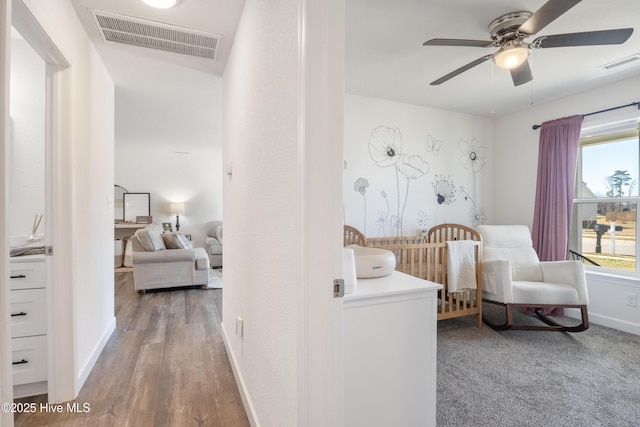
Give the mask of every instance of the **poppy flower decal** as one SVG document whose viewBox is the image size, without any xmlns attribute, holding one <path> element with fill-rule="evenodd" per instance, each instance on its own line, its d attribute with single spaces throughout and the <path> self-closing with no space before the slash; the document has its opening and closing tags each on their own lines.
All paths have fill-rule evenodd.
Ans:
<svg viewBox="0 0 640 427">
<path fill-rule="evenodd" d="M 374 129 L 370 135 L 368 147 L 370 156 L 377 166 L 386 167 L 394 165 L 400 160 L 402 152 L 402 136 L 400 130 L 397 128 L 392 128 L 384 126 L 381 126 Z"/>
<path fill-rule="evenodd" d="M 415 179 L 419 178 L 428 172 L 429 166 L 427 162 L 423 161 L 422 157 L 418 155 L 414 155 L 410 156 L 405 154 L 402 155 L 402 162 L 399 162 L 397 166 L 399 171 L 405 178 L 410 179 Z"/>
</svg>

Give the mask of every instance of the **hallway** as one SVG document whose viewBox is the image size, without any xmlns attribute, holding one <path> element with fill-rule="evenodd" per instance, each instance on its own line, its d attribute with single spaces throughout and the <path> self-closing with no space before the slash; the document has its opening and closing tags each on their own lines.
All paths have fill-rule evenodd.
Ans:
<svg viewBox="0 0 640 427">
<path fill-rule="evenodd" d="M 15 419 L 15 426 L 249 426 L 248 422 L 223 343 L 220 326 L 221 318 L 222 289 L 209 290 L 189 289 L 148 293 L 140 296 L 134 291 L 131 272 L 115 273 L 115 308 L 117 323 L 116 330 L 110 339 L 76 400 L 78 412 L 68 412 L 66 403 L 61 414 L 40 412 L 40 404 L 45 402 L 45 396 L 16 400 L 20 402 L 36 402 L 38 408 L 34 414 L 18 414 Z"/>
</svg>

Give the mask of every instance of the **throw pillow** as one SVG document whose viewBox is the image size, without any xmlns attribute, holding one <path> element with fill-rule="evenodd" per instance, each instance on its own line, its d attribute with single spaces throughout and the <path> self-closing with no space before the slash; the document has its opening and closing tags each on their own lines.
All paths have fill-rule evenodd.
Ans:
<svg viewBox="0 0 640 427">
<path fill-rule="evenodd" d="M 185 235 L 179 232 L 174 233 L 163 233 L 162 236 L 165 245 L 167 249 L 191 249 L 191 242 L 187 239 Z"/>
<path fill-rule="evenodd" d="M 139 241 L 146 251 L 155 251 L 167 249 L 166 248 L 164 241 L 160 233 L 156 231 L 148 228 L 138 230 L 135 234 Z"/>
</svg>

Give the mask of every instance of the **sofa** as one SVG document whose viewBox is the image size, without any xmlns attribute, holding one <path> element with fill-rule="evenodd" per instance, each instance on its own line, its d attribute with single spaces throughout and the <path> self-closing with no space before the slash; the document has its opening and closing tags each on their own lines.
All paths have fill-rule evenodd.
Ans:
<svg viewBox="0 0 640 427">
<path fill-rule="evenodd" d="M 223 253 L 223 234 L 222 221 L 210 221 L 205 226 L 207 236 L 205 240 L 207 251 L 210 261 L 211 267 L 214 268 L 222 267 Z"/>
<path fill-rule="evenodd" d="M 210 265 L 208 256 L 204 248 L 194 248 L 191 242 L 181 233 L 163 233 L 150 227 L 138 230 L 131 239 L 132 245 L 132 257 L 134 286 L 138 293 L 145 293 L 146 290 L 199 285 L 204 288 L 208 286 Z"/>
</svg>

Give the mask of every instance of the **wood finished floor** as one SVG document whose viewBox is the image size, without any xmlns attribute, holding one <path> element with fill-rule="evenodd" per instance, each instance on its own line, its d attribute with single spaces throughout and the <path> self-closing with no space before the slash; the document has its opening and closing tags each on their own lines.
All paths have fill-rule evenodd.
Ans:
<svg viewBox="0 0 640 427">
<path fill-rule="evenodd" d="M 91 405 L 88 413 L 72 413 L 50 414 L 39 412 L 32 414 L 16 414 L 15 421 L 16 426 L 217 426 L 250 426 L 248 422 L 223 343 L 220 326 L 222 290 L 191 289 L 156 292 L 139 295 L 133 289 L 131 273 L 115 273 L 115 307 L 117 326 L 75 402 Z M 21 402 L 46 402 L 46 395 L 15 400 Z"/>
</svg>

